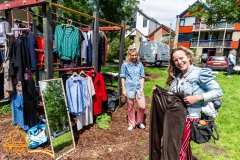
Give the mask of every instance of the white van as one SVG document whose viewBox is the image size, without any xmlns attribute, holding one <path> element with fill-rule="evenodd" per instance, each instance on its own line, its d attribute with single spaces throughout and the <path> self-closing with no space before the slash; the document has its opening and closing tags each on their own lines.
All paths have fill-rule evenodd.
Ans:
<svg viewBox="0 0 240 160">
<path fill-rule="evenodd" d="M 170 49 L 169 45 L 165 44 L 165 43 L 154 41 L 144 41 L 140 43 L 139 54 L 140 59 L 143 64 L 147 64 L 146 63 L 151 65 L 154 64 L 161 67 L 163 63 L 168 64 L 169 59 L 170 55 Z"/>
</svg>

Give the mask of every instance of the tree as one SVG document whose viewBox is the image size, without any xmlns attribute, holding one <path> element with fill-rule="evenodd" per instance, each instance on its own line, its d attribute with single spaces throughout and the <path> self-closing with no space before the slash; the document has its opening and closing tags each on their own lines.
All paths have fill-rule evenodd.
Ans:
<svg viewBox="0 0 240 160">
<path fill-rule="evenodd" d="M 59 130 L 63 130 L 63 129 L 65 126 L 66 122 L 68 122 L 68 119 L 66 105 L 64 96 L 64 92 L 62 88 L 62 84 L 60 80 L 54 80 L 52 81 L 47 81 L 45 89 L 42 91 L 46 110 L 49 124 L 51 133 L 55 132 Z"/>
<path fill-rule="evenodd" d="M 53 24 L 53 31 L 55 27 L 54 26 L 58 25 L 60 23 L 67 23 L 67 19 L 71 19 L 73 21 L 81 23 L 82 25 L 75 23 L 71 23 L 77 27 L 86 27 L 86 25 L 90 25 L 92 23 L 92 19 L 70 12 L 66 10 L 61 9 L 54 7 L 52 9 L 53 14 L 52 15 L 52 19 L 54 20 Z M 94 10 L 94 7 L 92 2 L 88 0 L 74 1 L 70 0 L 52 0 L 53 3 L 56 3 L 64 6 L 71 9 L 84 13 L 90 15 L 92 15 Z M 42 15 L 43 14 L 42 9 L 41 7 L 34 7 L 29 11 L 33 12 L 38 15 Z M 42 26 L 43 26 L 42 17 L 40 17 L 36 16 L 38 30 L 43 31 Z"/>
<path fill-rule="evenodd" d="M 77 11 L 90 15 L 93 15 L 94 10 L 95 11 L 99 12 L 99 14 L 100 18 L 117 24 L 121 24 L 121 22 L 127 19 L 134 11 L 138 9 L 138 8 L 137 4 L 141 3 L 137 0 L 83 0 L 79 1 L 59 0 L 52 0 L 53 3 L 56 3 Z M 85 25 L 91 25 L 92 23 L 92 19 L 84 17 L 74 13 L 61 9 L 54 7 L 53 8 L 52 7 L 53 11 L 52 17 L 53 15 L 53 20 L 58 22 L 61 23 L 67 23 L 66 19 L 70 19 L 76 22 L 83 24 L 84 25 L 80 25 L 75 22 L 71 23 L 77 27 L 88 27 Z M 113 31 L 106 33 L 109 38 L 110 43 L 115 37 L 119 38 L 119 31 Z M 40 17 L 35 17 L 37 18 L 37 22 L 38 30 L 42 31 L 42 18 Z M 32 8 L 34 13 L 40 15 L 42 15 L 42 8 L 38 7 L 36 8 Z M 100 26 L 108 26 L 108 24 L 104 23 L 100 23 Z M 53 26 L 53 34 L 54 32 L 54 26 L 59 24 L 54 22 L 52 28 Z M 59 16 L 55 15 L 57 14 L 61 16 Z"/>
<path fill-rule="evenodd" d="M 93 3 L 91 1 L 87 0 L 76 1 L 68 0 L 62 0 L 64 1 L 58 0 L 60 3 L 62 5 L 69 8 L 86 14 L 91 15 L 93 14 L 94 8 Z M 57 9 L 57 13 L 66 18 L 84 24 L 83 26 L 79 26 L 79 24 L 73 24 L 79 27 L 86 27 L 85 24 L 86 25 L 89 25 L 92 23 L 92 19 L 88 18 L 85 17 L 68 11 L 61 9 Z M 62 19 L 62 23 L 66 23 L 66 20 Z"/>
<path fill-rule="evenodd" d="M 205 2 L 202 0 L 200 0 L 199 3 L 195 6 L 189 8 L 190 13 L 196 17 L 203 18 L 205 23 L 208 24 L 215 24 L 219 21 L 221 21 L 223 20 L 227 22 L 228 23 L 240 22 L 240 9 L 239 4 L 240 6 L 240 1 L 238 0 L 205 0 Z"/>
<path fill-rule="evenodd" d="M 134 10 L 138 9 L 137 3 L 138 5 L 139 1 L 135 0 L 93 0 L 93 2 L 96 8 L 95 10 L 99 12 L 101 18 L 119 24 L 130 16 Z"/>
<path fill-rule="evenodd" d="M 139 1 L 135 0 L 93 0 L 93 3 L 95 7 L 95 10 L 100 13 L 99 14 L 100 18 L 114 23 L 119 24 L 128 18 L 134 11 L 138 9 L 137 3 L 138 5 Z M 109 37 L 110 37 L 110 41 L 111 41 L 117 36 L 119 31 L 114 31 L 116 32 L 110 31 L 111 35 L 109 36 L 109 33 L 107 33 L 108 37 Z M 106 26 L 107 24 L 100 23 L 100 26 Z"/>
</svg>

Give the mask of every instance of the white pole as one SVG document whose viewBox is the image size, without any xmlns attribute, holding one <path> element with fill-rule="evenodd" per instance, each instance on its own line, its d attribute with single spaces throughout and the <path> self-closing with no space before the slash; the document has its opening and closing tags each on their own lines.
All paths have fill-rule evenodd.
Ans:
<svg viewBox="0 0 240 160">
<path fill-rule="evenodd" d="M 200 37 L 201 24 L 201 21 L 200 23 L 199 30 L 198 38 L 197 47 L 197 51 L 198 49 Z"/>
<path fill-rule="evenodd" d="M 223 56 L 224 44 L 226 34 L 227 22 L 226 23 L 223 37 L 222 48 L 222 54 Z"/>
<path fill-rule="evenodd" d="M 170 31 L 169 42 L 169 46 L 170 48 L 171 36 L 171 29 L 172 23 L 170 23 Z"/>
</svg>

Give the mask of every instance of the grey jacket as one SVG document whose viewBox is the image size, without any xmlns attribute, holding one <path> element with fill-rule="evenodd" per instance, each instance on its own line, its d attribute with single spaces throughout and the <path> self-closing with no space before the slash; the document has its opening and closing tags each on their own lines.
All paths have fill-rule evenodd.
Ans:
<svg viewBox="0 0 240 160">
<path fill-rule="evenodd" d="M 183 96 L 192 95 L 197 95 L 202 94 L 204 101 L 201 101 L 189 106 L 188 108 L 188 112 L 190 117 L 199 117 L 201 109 L 201 107 L 206 106 L 208 102 L 223 96 L 223 94 L 222 90 L 217 82 L 215 81 L 210 69 L 208 68 L 201 68 L 191 65 L 191 66 L 188 72 L 184 74 L 184 79 L 179 83 L 181 83 L 177 89 L 178 90 L 174 89 L 178 86 L 179 78 L 181 74 L 177 75 L 177 78 L 173 80 L 170 86 L 170 90 L 182 94 Z"/>
</svg>

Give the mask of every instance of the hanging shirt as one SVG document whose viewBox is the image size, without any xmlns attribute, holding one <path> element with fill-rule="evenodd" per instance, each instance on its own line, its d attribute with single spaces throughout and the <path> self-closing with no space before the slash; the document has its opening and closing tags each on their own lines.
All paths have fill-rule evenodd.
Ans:
<svg viewBox="0 0 240 160">
<path fill-rule="evenodd" d="M 6 34 L 5 37 L 5 57 L 4 55 L 5 60 L 3 64 L 4 72 L 4 90 L 9 92 L 13 92 L 14 90 L 13 83 L 14 85 L 12 76 L 10 76 L 10 73 L 13 73 L 13 68 L 14 68 L 12 63 L 11 62 L 12 54 L 13 50 L 14 38 L 13 34 Z"/>
<path fill-rule="evenodd" d="M 92 79 L 94 84 L 94 88 L 96 93 L 97 94 L 93 96 L 93 114 L 96 115 L 100 114 L 102 111 L 102 103 L 103 101 L 107 101 L 108 97 L 107 98 L 106 88 L 103 76 L 102 75 L 102 74 L 96 71 L 92 72 L 94 71 L 90 71 L 86 74 L 89 75 Z"/>
<path fill-rule="evenodd" d="M 91 102 L 90 101 L 89 93 L 88 92 L 86 79 L 80 76 L 72 76 L 66 80 L 66 97 L 68 105 L 69 111 L 71 113 L 77 116 L 83 114 L 85 111 L 86 107 L 90 105 Z"/>
<path fill-rule="evenodd" d="M 95 91 L 93 83 L 91 77 L 87 76 L 85 77 L 87 84 L 88 92 L 90 96 L 90 105 L 87 107 L 86 108 L 85 113 L 81 114 L 81 115 L 76 117 L 77 121 L 77 129 L 80 130 L 84 127 L 82 126 L 90 125 L 88 124 L 93 124 L 93 109 L 92 96 L 96 95 L 95 94 Z"/>
<path fill-rule="evenodd" d="M 11 95 L 12 109 L 14 117 L 14 124 L 18 124 L 20 125 L 22 129 L 27 130 L 30 128 L 28 125 L 24 125 L 23 107 L 23 95 L 21 94 L 17 94 L 17 92 L 15 92 Z"/>
<path fill-rule="evenodd" d="M 3 44 L 4 42 L 5 28 L 5 24 L 4 26 L 5 22 L 0 22 L 0 44 Z"/>
<path fill-rule="evenodd" d="M 74 60 L 75 56 L 76 56 L 80 57 L 80 53 L 79 36 L 79 29 L 73 26 L 72 25 L 68 26 L 62 24 L 57 26 L 56 27 L 54 37 L 54 52 L 58 53 L 58 57 L 61 59 L 66 60 Z"/>
<path fill-rule="evenodd" d="M 81 58 L 82 58 L 86 59 L 87 55 L 87 49 L 88 43 L 87 36 L 86 32 L 82 32 L 82 33 L 84 37 L 84 39 L 81 44 Z"/>
<path fill-rule="evenodd" d="M 28 39 L 27 44 L 29 52 L 30 60 L 31 68 L 30 66 L 31 71 L 36 71 L 37 69 L 37 54 L 35 50 L 35 48 L 39 48 L 37 46 L 37 42 L 35 37 L 33 33 L 31 32 L 29 32 L 27 36 Z"/>
<path fill-rule="evenodd" d="M 87 66 L 92 66 L 92 52 L 93 54 L 92 45 L 93 45 L 92 42 L 92 31 L 89 31 L 87 34 L 88 43 L 87 58 Z"/>
</svg>

